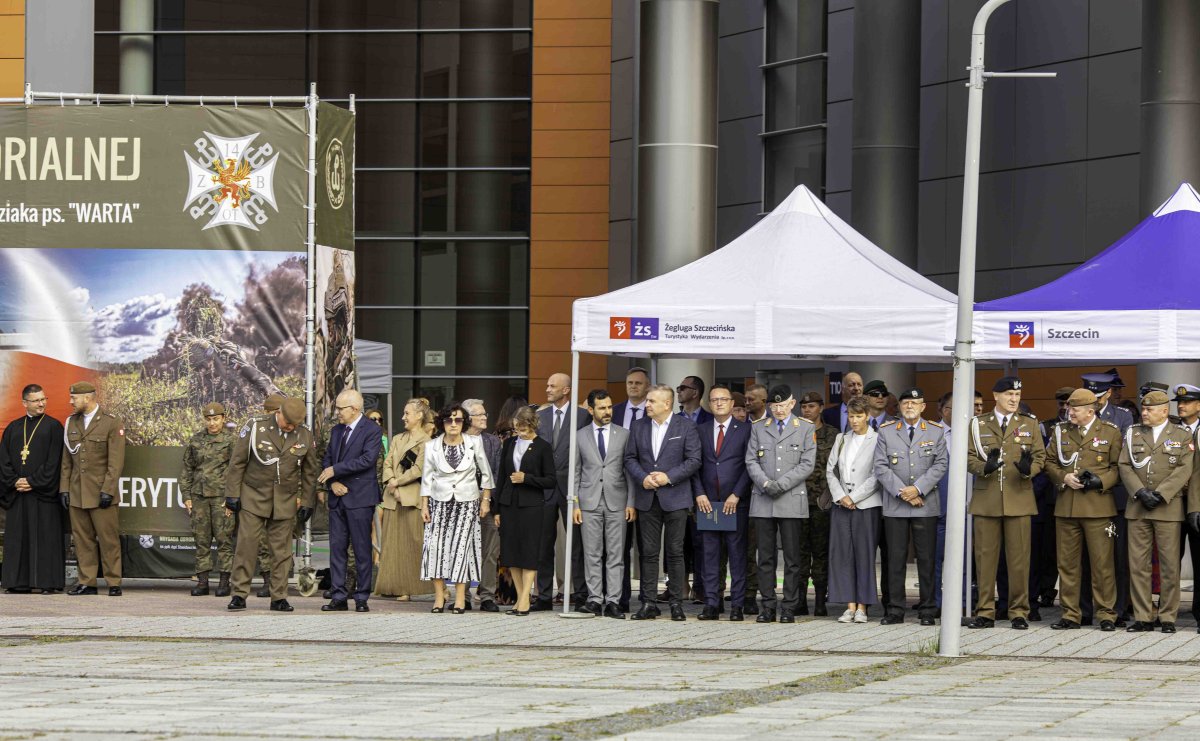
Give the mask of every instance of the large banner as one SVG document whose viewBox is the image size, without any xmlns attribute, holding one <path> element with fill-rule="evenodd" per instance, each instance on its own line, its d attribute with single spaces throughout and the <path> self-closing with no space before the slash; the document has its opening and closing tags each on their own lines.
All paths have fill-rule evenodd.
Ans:
<svg viewBox="0 0 1200 741">
<path fill-rule="evenodd" d="M 199 410 L 206 401 L 222 401 L 235 430 L 273 393 L 304 398 L 314 379 L 306 378 L 306 314 L 308 310 L 308 116 L 302 107 L 163 106 L 45 106 L 0 108 L 0 327 L 0 419 L 20 416 L 20 387 L 33 382 L 46 388 L 51 414 L 62 421 L 70 412 L 67 388 L 76 379 L 97 382 L 101 408 L 124 419 L 129 452 L 118 492 L 127 576 L 186 576 L 194 569 L 190 522 L 177 485 L 184 443 L 203 426 Z M 349 185 L 321 174 L 316 201 L 342 200 L 340 209 L 323 208 L 331 231 L 353 235 Z M 353 116 L 339 111 L 349 123 L 342 150 L 331 159 L 343 174 L 352 172 Z M 317 386 L 313 401 L 318 409 L 324 402 L 324 390 Z"/>
</svg>

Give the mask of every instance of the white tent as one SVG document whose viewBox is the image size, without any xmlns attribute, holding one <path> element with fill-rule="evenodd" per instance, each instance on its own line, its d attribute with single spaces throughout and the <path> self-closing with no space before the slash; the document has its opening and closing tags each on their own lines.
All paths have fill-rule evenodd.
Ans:
<svg viewBox="0 0 1200 741">
<path fill-rule="evenodd" d="M 852 229 L 802 185 L 773 211 L 725 247 L 669 273 L 601 296 L 574 301 L 572 351 L 619 355 L 706 358 L 846 359 L 869 360 L 903 359 L 909 362 L 950 362 L 946 347 L 953 344 L 956 296 L 907 267 Z"/>
</svg>

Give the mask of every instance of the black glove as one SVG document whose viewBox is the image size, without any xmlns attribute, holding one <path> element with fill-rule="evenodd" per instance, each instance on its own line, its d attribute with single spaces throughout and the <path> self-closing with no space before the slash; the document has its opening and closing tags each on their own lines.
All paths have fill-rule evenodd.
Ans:
<svg viewBox="0 0 1200 741">
<path fill-rule="evenodd" d="M 1195 532 L 1200 533 L 1200 512 L 1191 512 L 1187 514 L 1187 521 L 1190 528 Z"/>
<path fill-rule="evenodd" d="M 1156 491 L 1150 491 L 1149 493 L 1155 502 L 1154 507 L 1165 504 L 1166 502 L 1165 498 L 1161 494 Z"/>
<path fill-rule="evenodd" d="M 987 476 L 991 474 L 995 471 L 1000 468 L 1001 464 L 1000 459 L 1001 452 L 999 448 L 994 448 L 989 452 L 982 475 Z"/>
<path fill-rule="evenodd" d="M 1099 490 L 1103 489 L 1103 485 L 1101 479 L 1093 472 L 1086 470 L 1077 475 L 1077 477 L 1083 486 L 1083 490 Z"/>
<path fill-rule="evenodd" d="M 1135 499 L 1144 507 L 1151 510 L 1158 506 L 1159 502 L 1154 496 L 1155 492 L 1142 488 L 1137 491 L 1134 495 Z"/>
<path fill-rule="evenodd" d="M 1015 467 L 1022 476 L 1029 477 L 1031 472 L 1032 458 L 1032 453 L 1030 449 L 1027 448 L 1023 450 L 1018 462 L 1016 462 Z"/>
<path fill-rule="evenodd" d="M 313 508 L 303 506 L 298 508 L 297 513 L 297 521 L 301 524 L 306 523 L 311 517 L 313 513 Z"/>
<path fill-rule="evenodd" d="M 225 506 L 230 512 L 236 513 L 240 511 L 240 498 L 225 497 Z"/>
<path fill-rule="evenodd" d="M 64 509 L 69 509 L 69 504 L 70 500 L 69 497 L 69 493 L 63 491 L 60 495 L 60 500 L 62 505 Z"/>
<path fill-rule="evenodd" d="M 106 509 L 112 505 L 113 501 L 112 496 L 106 493 L 101 493 L 99 499 L 99 509 Z"/>
<path fill-rule="evenodd" d="M 411 449 L 405 454 L 399 465 L 402 471 L 407 471 L 415 464 L 416 458 L 415 450 Z"/>
</svg>

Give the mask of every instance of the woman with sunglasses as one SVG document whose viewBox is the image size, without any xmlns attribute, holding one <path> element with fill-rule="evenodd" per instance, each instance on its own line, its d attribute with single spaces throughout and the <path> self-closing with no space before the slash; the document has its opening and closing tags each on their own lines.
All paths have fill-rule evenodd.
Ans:
<svg viewBox="0 0 1200 741">
<path fill-rule="evenodd" d="M 413 594 L 428 594 L 432 589 L 429 581 L 422 581 L 420 575 L 421 555 L 424 537 L 420 493 L 425 461 L 425 448 L 434 430 L 434 415 L 425 399 L 411 399 L 405 405 L 402 418 L 405 431 L 396 435 L 384 460 L 382 477 L 384 485 L 381 505 L 379 570 L 374 593 L 380 596 L 394 596 L 400 601 L 408 601 Z"/>
<path fill-rule="evenodd" d="M 421 493 L 422 518 L 425 524 L 421 571 L 421 579 L 433 581 L 435 593 L 433 613 L 444 613 L 446 597 L 445 582 L 450 580 L 455 586 L 453 613 L 462 614 L 466 607 L 467 585 L 480 577 L 480 518 L 490 515 L 493 478 L 483 445 L 477 437 L 464 435 L 465 420 L 469 417 L 461 405 L 453 402 L 442 410 L 437 420 L 444 434 L 426 444 Z"/>
</svg>

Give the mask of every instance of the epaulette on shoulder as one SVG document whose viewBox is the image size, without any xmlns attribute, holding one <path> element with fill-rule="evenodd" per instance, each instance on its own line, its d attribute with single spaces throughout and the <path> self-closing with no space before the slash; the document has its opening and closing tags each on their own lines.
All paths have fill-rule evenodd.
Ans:
<svg viewBox="0 0 1200 741">
<path fill-rule="evenodd" d="M 757 423 L 763 424 L 764 426 L 771 423 L 774 419 L 769 415 L 765 415 L 763 419 L 759 420 Z"/>
<path fill-rule="evenodd" d="M 1037 421 L 1038 418 L 1034 414 L 1030 413 L 1017 412 L 1016 414 L 1034 421 Z"/>
<path fill-rule="evenodd" d="M 932 420 L 925 420 L 926 423 L 937 428 L 944 428 L 945 425 L 943 423 Z"/>
<path fill-rule="evenodd" d="M 795 420 L 793 425 L 795 428 L 803 425 L 800 423 L 805 423 L 815 428 L 815 424 L 811 421 L 803 417 L 795 417 L 794 415 L 793 419 Z"/>
<path fill-rule="evenodd" d="M 1109 420 L 1100 419 L 1099 422 L 1104 425 L 1106 425 L 1119 431 L 1121 426 Z"/>
</svg>

